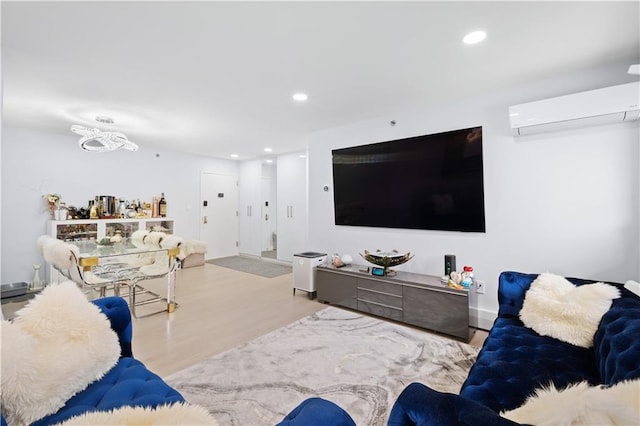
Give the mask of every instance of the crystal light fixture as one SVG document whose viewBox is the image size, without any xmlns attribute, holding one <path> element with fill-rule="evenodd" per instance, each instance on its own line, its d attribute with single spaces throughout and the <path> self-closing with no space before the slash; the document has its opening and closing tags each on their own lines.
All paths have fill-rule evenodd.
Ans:
<svg viewBox="0 0 640 426">
<path fill-rule="evenodd" d="M 124 149 L 132 151 L 138 151 L 138 146 L 134 143 L 129 141 L 124 133 L 109 131 L 102 131 L 96 128 L 89 128 L 77 125 L 71 125 L 71 131 L 82 136 L 79 142 L 80 147 L 87 151 L 99 152 L 112 151 L 119 149 Z M 115 122 L 112 118 L 104 116 L 97 116 L 96 121 L 107 124 L 112 124 Z"/>
</svg>

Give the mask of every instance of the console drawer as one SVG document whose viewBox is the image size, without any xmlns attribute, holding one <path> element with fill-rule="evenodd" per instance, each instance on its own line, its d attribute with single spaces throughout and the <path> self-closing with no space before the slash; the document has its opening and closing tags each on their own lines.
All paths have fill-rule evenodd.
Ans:
<svg viewBox="0 0 640 426">
<path fill-rule="evenodd" d="M 380 281 L 374 279 L 358 278 L 358 287 L 369 290 L 373 290 L 378 292 L 402 296 L 402 285 Z"/>
<path fill-rule="evenodd" d="M 363 301 L 372 302 L 397 308 L 402 309 L 403 304 L 402 300 L 402 296 L 395 295 L 383 293 L 366 289 L 359 287 L 357 291 L 357 295 L 358 299 Z"/>
<path fill-rule="evenodd" d="M 388 318 L 397 321 L 403 321 L 403 313 L 402 309 L 366 301 L 359 299 L 357 306 L 359 311 L 372 314 L 378 316 Z"/>
</svg>

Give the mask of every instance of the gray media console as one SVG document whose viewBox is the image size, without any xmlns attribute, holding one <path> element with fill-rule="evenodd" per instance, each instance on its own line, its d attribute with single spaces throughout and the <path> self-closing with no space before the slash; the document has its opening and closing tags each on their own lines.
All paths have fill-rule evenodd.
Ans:
<svg viewBox="0 0 640 426">
<path fill-rule="evenodd" d="M 317 266 L 316 288 L 318 301 L 348 308 L 362 312 L 454 336 L 468 342 L 471 335 L 469 324 L 469 291 L 450 288 L 442 283 L 439 277 L 398 271 L 395 276 L 376 276 L 360 271 L 361 265 L 350 265 L 340 268 L 329 266 Z"/>
</svg>

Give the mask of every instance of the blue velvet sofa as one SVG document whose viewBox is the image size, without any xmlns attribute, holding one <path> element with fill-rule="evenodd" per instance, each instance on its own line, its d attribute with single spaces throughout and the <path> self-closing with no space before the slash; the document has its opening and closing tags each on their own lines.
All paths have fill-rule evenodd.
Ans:
<svg viewBox="0 0 640 426">
<path fill-rule="evenodd" d="M 413 383 L 404 389 L 393 406 L 388 424 L 392 426 L 409 425 L 512 425 L 517 424 L 499 416 L 500 412 L 514 409 L 522 405 L 533 390 L 551 382 L 559 389 L 576 382 L 587 381 L 591 384 L 612 385 L 622 381 L 640 378 L 640 298 L 619 284 L 611 283 L 620 289 L 621 297 L 614 300 L 610 309 L 602 318 L 594 338 L 594 346 L 588 349 L 572 345 L 550 337 L 541 336 L 523 325 L 519 318 L 525 294 L 537 274 L 526 274 L 515 272 L 503 272 L 499 279 L 499 312 L 481 351 L 458 395 L 438 392 L 418 383 Z M 594 281 L 569 278 L 576 285 L 583 285 Z"/>
</svg>

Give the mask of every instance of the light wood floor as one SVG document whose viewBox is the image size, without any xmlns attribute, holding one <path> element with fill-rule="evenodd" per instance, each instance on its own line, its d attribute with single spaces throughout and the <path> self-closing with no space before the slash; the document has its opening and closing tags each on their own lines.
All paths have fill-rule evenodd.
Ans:
<svg viewBox="0 0 640 426">
<path fill-rule="evenodd" d="M 328 306 L 308 299 L 306 292 L 298 291 L 294 297 L 292 289 L 292 275 L 288 274 L 274 278 L 265 278 L 209 264 L 177 271 L 176 297 L 180 307 L 172 314 L 162 313 L 134 320 L 133 329 L 133 352 L 135 357 L 145 363 L 148 368 L 163 377 L 307 316 Z M 481 345 L 487 333 L 479 330 L 471 341 L 472 345 Z M 139 314 L 158 309 L 158 305 L 148 305 L 139 309 Z"/>
</svg>

